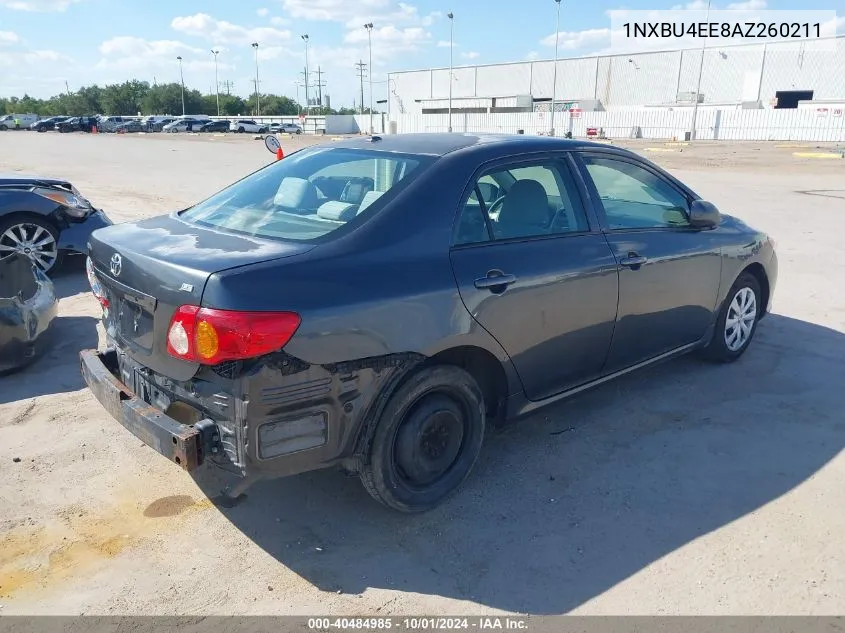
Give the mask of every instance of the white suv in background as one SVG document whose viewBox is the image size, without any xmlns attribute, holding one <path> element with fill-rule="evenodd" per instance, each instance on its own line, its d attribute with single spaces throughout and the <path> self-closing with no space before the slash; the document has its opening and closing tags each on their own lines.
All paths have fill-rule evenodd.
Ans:
<svg viewBox="0 0 845 633">
<path fill-rule="evenodd" d="M 230 122 L 230 131 L 244 133 L 264 133 L 268 132 L 268 126 L 264 124 L 260 124 L 253 120 L 237 119 Z"/>
</svg>

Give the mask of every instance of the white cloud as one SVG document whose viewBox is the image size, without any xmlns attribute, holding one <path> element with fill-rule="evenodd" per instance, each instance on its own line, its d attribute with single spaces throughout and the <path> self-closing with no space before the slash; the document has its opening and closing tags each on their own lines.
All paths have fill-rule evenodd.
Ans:
<svg viewBox="0 0 845 633">
<path fill-rule="evenodd" d="M 260 17 L 265 17 L 270 14 L 270 10 L 267 8 L 260 8 L 256 10 L 256 14 Z"/>
<path fill-rule="evenodd" d="M 73 62 L 71 58 L 61 53 L 51 50 L 33 50 L 19 53 L 4 53 L 0 58 L 0 67 L 17 67 L 17 70 L 21 70 L 21 66 L 32 64 L 37 64 L 43 62 Z"/>
<path fill-rule="evenodd" d="M 538 52 L 534 51 L 530 51 L 526 56 L 526 59 L 531 61 L 536 60 L 540 57 L 539 56 Z"/>
<path fill-rule="evenodd" d="M 461 53 L 461 57 L 465 59 L 471 60 L 479 58 L 481 54 L 475 51 L 467 51 L 469 52 L 465 52 Z"/>
<path fill-rule="evenodd" d="M 732 3 L 727 6 L 728 9 L 737 10 L 757 10 L 764 9 L 768 6 L 766 0 L 745 0 L 747 1 Z M 706 8 L 706 5 L 702 7 L 697 7 L 702 9 Z"/>
<path fill-rule="evenodd" d="M 12 45 L 21 43 L 21 39 L 16 33 L 9 31 L 0 31 L 0 46 Z"/>
<path fill-rule="evenodd" d="M 0 7 L 7 8 L 13 10 L 33 12 L 63 12 L 72 4 L 81 0 L 0 0 Z"/>
<path fill-rule="evenodd" d="M 272 17 L 270 21 L 272 25 L 279 26 L 283 26 L 289 24 L 289 21 L 283 18 L 279 17 Z"/>
<path fill-rule="evenodd" d="M 290 31 L 267 27 L 246 27 L 223 20 L 219 20 L 205 13 L 198 13 L 190 16 L 180 16 L 173 19 L 170 26 L 175 30 L 190 36 L 200 37 L 212 42 L 246 45 L 256 42 L 273 46 L 282 41 L 290 40 Z"/>
<path fill-rule="evenodd" d="M 559 48 L 563 50 L 579 50 L 583 48 L 587 48 L 594 47 L 598 45 L 609 45 L 611 32 L 609 28 L 601 28 L 599 29 L 589 29 L 580 31 L 564 32 L 559 32 Z M 540 40 L 541 44 L 547 46 L 555 46 L 555 35 L 554 33 Z"/>
<path fill-rule="evenodd" d="M 416 48 L 418 45 L 429 41 L 432 35 L 424 29 L 419 27 L 398 28 L 392 25 L 372 29 L 373 49 L 378 45 L 392 47 L 394 50 L 399 47 L 406 48 Z M 344 37 L 344 42 L 354 44 L 368 42 L 368 32 L 362 28 L 358 30 L 349 31 Z"/>
<path fill-rule="evenodd" d="M 355 1 L 345 0 L 282 0 L 284 8 L 292 17 L 318 21 L 338 21 L 345 22 L 364 11 L 379 11 L 390 6 L 390 0 L 359 0 Z"/>
<path fill-rule="evenodd" d="M 168 68 L 178 75 L 178 56 L 183 56 L 182 65 L 184 70 L 202 70 L 213 69 L 214 62 L 209 50 L 197 48 L 175 40 L 147 40 L 135 37 L 121 36 L 104 41 L 98 48 L 102 57 L 97 66 L 104 69 L 110 68 L 128 71 L 140 70 L 149 71 Z M 217 63 L 220 69 L 229 68 L 223 59 Z"/>
<path fill-rule="evenodd" d="M 436 47 L 441 48 L 448 48 L 451 46 L 450 45 L 455 48 L 459 47 L 459 43 L 450 43 L 450 41 L 446 40 L 441 40 L 437 42 Z"/>
</svg>

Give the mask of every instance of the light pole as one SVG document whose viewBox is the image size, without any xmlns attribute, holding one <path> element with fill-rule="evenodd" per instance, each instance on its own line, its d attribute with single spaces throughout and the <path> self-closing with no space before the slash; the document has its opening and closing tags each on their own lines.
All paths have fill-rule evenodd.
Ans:
<svg viewBox="0 0 845 633">
<path fill-rule="evenodd" d="M 454 16 L 451 10 L 447 15 L 450 22 L 450 47 L 449 76 L 448 81 L 449 85 L 448 94 L 448 131 L 450 134 L 453 130 L 452 125 L 452 93 L 453 71 L 453 20 Z"/>
<path fill-rule="evenodd" d="M 363 26 L 368 31 L 369 59 L 369 73 L 368 77 L 369 89 L 369 99 L 370 103 L 369 108 L 369 131 L 370 135 L 374 135 L 373 118 L 373 101 L 372 78 L 373 73 L 372 58 L 372 44 L 371 35 L 373 27 L 373 23 L 368 23 Z"/>
<path fill-rule="evenodd" d="M 309 72 L 308 51 L 309 43 L 310 39 L 308 34 L 301 35 L 301 37 L 305 44 L 305 76 L 304 80 L 305 86 L 305 97 L 306 105 L 305 112 L 307 117 L 309 104 Z"/>
<path fill-rule="evenodd" d="M 258 52 L 259 43 L 253 41 L 252 46 L 255 50 L 255 82 L 256 104 L 256 116 L 260 116 L 260 105 L 259 82 Z"/>
<path fill-rule="evenodd" d="M 218 76 L 218 72 L 217 55 L 219 54 L 219 50 L 212 49 L 211 52 L 214 56 L 215 70 L 215 87 L 217 106 L 217 112 L 218 118 L 220 115 L 219 87 Z"/>
<path fill-rule="evenodd" d="M 179 61 L 180 73 L 181 90 L 182 112 L 183 118 L 185 115 L 185 107 L 184 84 L 184 80 L 182 66 L 182 57 L 177 55 L 177 60 Z"/>
<path fill-rule="evenodd" d="M 706 38 L 702 38 L 702 46 L 700 63 L 694 100 L 694 105 L 691 126 L 690 140 L 696 140 L 697 114 L 700 89 L 702 76 L 706 42 Z M 708 0 L 707 7 L 707 15 L 706 20 L 709 20 L 710 0 Z"/>
<path fill-rule="evenodd" d="M 555 0 L 557 7 L 556 29 L 555 38 L 555 52 L 554 61 L 553 80 L 550 123 L 550 136 L 555 136 L 555 129 L 554 125 L 555 117 L 555 98 L 557 74 L 558 60 L 559 30 L 560 14 L 561 0 Z"/>
</svg>

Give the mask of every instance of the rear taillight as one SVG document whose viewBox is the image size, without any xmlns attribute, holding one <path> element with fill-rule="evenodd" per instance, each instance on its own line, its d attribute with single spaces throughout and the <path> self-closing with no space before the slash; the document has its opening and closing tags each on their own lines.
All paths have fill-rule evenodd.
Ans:
<svg viewBox="0 0 845 633">
<path fill-rule="evenodd" d="M 188 305 L 183 305 L 177 309 L 171 320 L 167 336 L 167 352 L 177 358 L 208 365 L 213 365 L 225 361 L 253 358 L 277 351 L 286 345 L 300 325 L 300 317 L 294 312 L 248 312 L 212 309 Z"/>
<path fill-rule="evenodd" d="M 93 263 L 90 257 L 87 257 L 86 262 L 86 269 L 88 280 L 92 290 L 92 292 L 105 311 L 107 311 L 109 306 L 109 302 L 105 294 L 105 291 L 97 278 Z"/>
</svg>

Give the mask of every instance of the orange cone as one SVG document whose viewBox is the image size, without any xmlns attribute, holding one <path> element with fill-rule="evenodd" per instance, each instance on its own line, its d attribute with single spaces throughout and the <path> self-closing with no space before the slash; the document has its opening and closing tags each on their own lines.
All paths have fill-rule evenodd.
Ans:
<svg viewBox="0 0 845 633">
<path fill-rule="evenodd" d="M 279 160 L 283 159 L 284 157 L 284 153 L 282 148 L 280 146 L 278 150 L 277 149 L 276 159 Z"/>
</svg>

